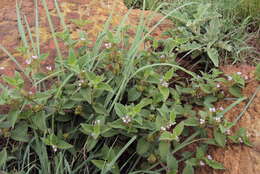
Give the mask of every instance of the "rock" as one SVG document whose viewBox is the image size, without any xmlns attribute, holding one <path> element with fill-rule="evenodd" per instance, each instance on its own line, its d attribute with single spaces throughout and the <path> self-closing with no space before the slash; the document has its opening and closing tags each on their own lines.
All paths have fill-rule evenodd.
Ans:
<svg viewBox="0 0 260 174">
<path fill-rule="evenodd" d="M 103 26 L 112 12 L 113 13 L 111 21 L 111 30 L 116 27 L 122 22 L 124 15 L 129 12 L 129 16 L 124 25 L 129 25 L 132 27 L 128 32 L 133 38 L 141 16 L 143 12 L 146 19 L 153 15 L 150 22 L 146 24 L 149 29 L 158 22 L 163 16 L 155 12 L 136 10 L 129 11 L 122 1 L 124 0 L 60 0 L 59 5 L 62 13 L 65 18 L 65 22 L 69 28 L 74 39 L 79 39 L 79 29 L 84 30 L 87 34 L 88 40 L 95 42 L 98 34 L 103 30 Z M 16 1 L 10 0 L 1 0 L 0 7 L 1 10 L 0 15 L 0 44 L 6 48 L 12 55 L 19 55 L 19 61 L 24 67 L 25 65 L 24 61 L 31 55 L 24 55 L 22 56 L 18 53 L 16 48 L 20 46 L 21 40 L 17 27 L 17 19 L 15 5 L 16 7 Z M 56 55 L 56 50 L 52 43 L 52 39 L 48 21 L 42 3 L 38 0 L 38 7 L 40 19 L 40 35 L 41 49 L 51 54 L 48 58 L 47 63 L 52 62 Z M 30 26 L 32 35 L 35 36 L 35 3 L 31 0 L 23 0 L 21 4 L 21 14 L 25 15 Z M 61 22 L 57 14 L 53 0 L 46 0 L 54 26 L 55 31 L 62 31 Z M 162 32 L 172 27 L 172 23 L 168 20 L 166 20 L 156 28 L 152 33 L 152 35 L 162 39 Z M 0 66 L 2 65 L 13 64 L 5 53 L 0 49 Z M 87 24 L 81 27 L 76 26 L 72 21 L 74 19 L 82 19 L 90 21 Z M 13 66 L 7 71 L 15 71 L 15 66 Z M 0 74 L 8 74 L 5 70 L 4 72 L 0 72 Z M 30 43 L 27 31 L 28 43 Z M 26 26 L 24 25 L 26 31 Z"/>
</svg>

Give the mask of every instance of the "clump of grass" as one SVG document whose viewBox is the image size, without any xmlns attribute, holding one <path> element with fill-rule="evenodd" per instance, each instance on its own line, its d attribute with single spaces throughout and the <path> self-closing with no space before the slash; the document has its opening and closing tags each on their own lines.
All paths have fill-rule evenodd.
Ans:
<svg viewBox="0 0 260 174">
<path fill-rule="evenodd" d="M 144 26 L 144 16 L 141 17 L 134 40 L 130 43 L 127 35 L 123 35 L 124 23 L 113 31 L 109 30 L 111 16 L 108 20 L 93 47 L 89 47 L 86 34 L 82 29 L 77 40 L 71 40 L 69 29 L 63 21 L 62 23 L 64 31 L 57 33 L 53 30 L 53 26 L 45 0 L 42 0 L 46 12 L 58 53 L 56 69 L 49 68 L 47 73 L 37 72 L 33 67 L 38 67 L 48 54 L 42 53 L 39 42 L 39 24 L 36 17 L 36 40 L 29 36 L 30 42 L 27 41 L 26 30 L 30 33 L 28 27 L 24 28 L 18 5 L 17 9 L 19 30 L 22 38 L 24 49 L 20 49 L 26 55 L 33 55 L 24 71 L 35 87 L 37 92 L 23 90 L 25 82 L 20 72 L 15 72 L 15 77 L 3 77 L 4 81 L 15 88 L 11 89 L 3 85 L 0 86 L 3 92 L 0 103 L 12 106 L 8 113 L 2 115 L 0 122 L 1 137 L 4 141 L 0 146 L 0 169 L 6 172 L 71 174 L 80 173 L 132 173 L 164 173 L 193 172 L 195 168 L 207 165 L 217 170 L 225 169 L 222 165 L 209 156 L 207 150 L 210 145 L 225 147 L 229 142 L 240 143 L 251 146 L 244 128 L 230 134 L 230 128 L 236 124 L 228 121 L 222 116 L 236 105 L 246 99 L 240 93 L 245 84 L 245 79 L 240 72 L 227 77 L 217 69 L 197 74 L 184 68 L 178 63 L 174 50 L 173 43 L 180 46 L 180 40 L 173 38 L 164 43 L 164 49 L 157 51 L 158 42 L 153 39 L 153 45 L 141 52 L 138 47 L 145 42 L 152 30 L 168 17 L 192 3 L 184 4 L 176 8 L 169 10 L 165 17 L 147 32 Z M 227 95 L 233 97 L 234 102 L 226 108 L 215 108 L 213 103 L 224 99 Z M 68 54 L 64 55 L 59 51 L 58 42 L 64 42 L 68 47 Z M 195 144 L 196 148 L 193 153 L 184 149 L 191 144 Z M 0 48 L 15 62 L 20 65 L 11 54 L 1 46 Z M 63 17 L 55 0 L 55 6 L 62 22 Z M 51 87 L 46 88 L 45 84 L 46 80 L 51 81 Z M 225 93 L 221 88 L 228 87 L 229 91 Z M 208 131 L 213 132 L 213 136 L 208 136 Z M 178 72 L 183 72 L 186 76 L 180 76 Z M 76 43 L 82 47 L 76 48 Z"/>
</svg>

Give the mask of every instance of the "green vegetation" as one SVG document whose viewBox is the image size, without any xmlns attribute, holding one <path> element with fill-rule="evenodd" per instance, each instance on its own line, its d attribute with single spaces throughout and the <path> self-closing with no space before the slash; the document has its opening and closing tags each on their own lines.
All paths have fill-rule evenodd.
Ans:
<svg viewBox="0 0 260 174">
<path fill-rule="evenodd" d="M 25 55 L 34 55 L 26 61 L 29 66 L 20 72 L 16 72 L 14 77 L 4 77 L 4 81 L 14 88 L 1 85 L 2 93 L 0 104 L 12 106 L 7 114 L 1 114 L 0 123 L 1 148 L 0 155 L 0 172 L 13 173 L 71 174 L 82 173 L 94 174 L 99 173 L 127 173 L 131 174 L 144 173 L 193 174 L 196 167 L 207 165 L 216 170 L 224 170 L 223 166 L 212 158 L 207 151 L 209 146 L 225 147 L 229 143 L 241 143 L 251 146 L 246 134 L 246 130 L 242 128 L 236 132 L 230 133 L 230 129 L 241 116 L 234 122 L 227 121 L 224 116 L 230 109 L 246 99 L 241 93 L 241 89 L 245 86 L 245 78 L 238 72 L 228 77 L 216 68 L 225 61 L 241 62 L 240 54 L 245 44 L 244 40 L 246 23 L 233 27 L 228 19 L 216 9 L 214 5 L 195 2 L 186 3 L 172 2 L 170 6 L 160 8 L 161 12 L 177 23 L 175 28 L 164 33 L 170 38 L 162 41 L 157 41 L 148 35 L 153 31 L 147 31 L 142 20 L 138 27 L 134 40 L 130 43 L 123 23 L 114 31 L 108 31 L 111 18 L 108 20 L 93 47 L 89 49 L 89 43 L 85 32 L 80 30 L 80 38 L 73 40 L 68 29 L 60 15 L 64 31 L 55 34 L 48 11 L 44 2 L 58 55 L 55 67 L 47 66 L 47 73 L 35 71 L 42 61 L 48 57 L 48 53 L 40 53 L 39 32 L 36 32 L 36 41 L 30 42 L 26 39 L 25 32 L 30 33 L 22 24 L 22 18 L 17 4 L 18 24 L 23 44 L 19 51 Z M 214 108 L 214 103 L 224 100 L 228 95 L 233 102 L 229 107 Z M 195 71 L 183 67 L 179 58 L 194 62 L 199 68 Z M 25 91 L 25 80 L 22 75 L 34 85 L 36 91 Z M 57 42 L 64 42 L 68 49 L 67 55 L 62 55 Z M 20 67 L 19 63 L 2 46 L 0 48 Z M 151 46 L 143 50 L 138 49 L 145 42 L 152 42 Z M 193 152 L 188 149 L 189 145 L 195 145 Z M 259 79 L 259 65 L 255 74 Z M 76 21 L 80 25 L 85 21 Z M 39 26 L 36 20 L 36 31 Z M 223 91 L 224 86 L 229 92 Z M 60 11 L 56 3 L 56 10 Z M 82 45 L 79 49 L 77 44 Z"/>
</svg>

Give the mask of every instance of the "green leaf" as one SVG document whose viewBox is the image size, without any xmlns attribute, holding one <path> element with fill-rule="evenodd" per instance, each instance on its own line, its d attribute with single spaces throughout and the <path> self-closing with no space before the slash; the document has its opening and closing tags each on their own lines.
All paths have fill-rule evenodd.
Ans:
<svg viewBox="0 0 260 174">
<path fill-rule="evenodd" d="M 229 90 L 230 94 L 231 94 L 236 97 L 243 97 L 242 93 L 241 88 L 235 85 L 234 85 L 230 87 Z"/>
<path fill-rule="evenodd" d="M 207 51 L 209 57 L 215 66 L 218 67 L 219 65 L 219 55 L 217 50 L 213 48 L 208 48 Z"/>
<path fill-rule="evenodd" d="M 8 117 L 7 118 L 11 126 L 11 127 L 15 127 L 14 126 L 20 113 L 20 111 L 14 110 L 16 111 L 12 111 L 10 112 Z"/>
<path fill-rule="evenodd" d="M 119 117 L 123 117 L 127 115 L 127 110 L 125 106 L 119 103 L 116 103 L 115 105 L 115 109 L 116 113 Z"/>
<path fill-rule="evenodd" d="M 7 161 L 7 156 L 8 158 L 6 148 L 4 148 L 0 153 L 0 168 L 4 166 Z"/>
<path fill-rule="evenodd" d="M 103 160 L 91 160 L 91 161 L 95 166 L 101 170 L 104 168 L 106 162 Z"/>
<path fill-rule="evenodd" d="M 198 126 L 199 124 L 198 119 L 195 117 L 191 117 L 187 119 L 184 121 L 185 126 Z"/>
<path fill-rule="evenodd" d="M 146 139 L 142 138 L 140 140 L 139 138 L 137 145 L 136 150 L 139 155 L 144 156 L 146 155 L 150 147 L 150 143 L 144 140 Z"/>
<path fill-rule="evenodd" d="M 160 93 L 161 93 L 164 99 L 165 102 L 168 98 L 169 96 L 169 88 L 163 86 L 159 86 Z"/>
<path fill-rule="evenodd" d="M 80 92 L 81 96 L 90 104 L 92 104 L 92 89 L 91 88 L 87 88 L 85 89 L 81 89 Z"/>
<path fill-rule="evenodd" d="M 113 89 L 110 87 L 111 86 L 103 82 L 101 82 L 97 84 L 96 89 L 105 90 L 106 91 L 113 92 Z"/>
<path fill-rule="evenodd" d="M 106 109 L 102 103 L 96 103 L 92 105 L 96 113 L 98 113 L 104 115 L 108 115 L 108 113 Z"/>
<path fill-rule="evenodd" d="M 164 78 L 165 81 L 169 81 L 173 76 L 174 72 L 174 70 L 172 67 L 170 70 L 165 73 Z"/>
<path fill-rule="evenodd" d="M 194 169 L 191 165 L 186 163 L 186 165 L 182 173 L 183 174 L 194 174 Z"/>
<path fill-rule="evenodd" d="M 134 86 L 133 88 L 131 88 L 128 92 L 128 101 L 133 102 L 131 101 L 136 101 L 141 95 L 142 93 L 138 91 Z"/>
<path fill-rule="evenodd" d="M 171 146 L 170 142 L 162 141 L 159 143 L 159 152 L 161 159 L 163 162 L 167 162 L 167 157 L 170 152 L 170 144 Z"/>
<path fill-rule="evenodd" d="M 202 148 L 198 147 L 196 151 L 196 158 L 201 159 L 205 156 L 204 152 Z"/>
<path fill-rule="evenodd" d="M 16 129 L 12 130 L 11 134 L 11 138 L 17 141 L 22 142 L 27 142 L 29 141 L 28 132 L 27 134 L 28 130 L 28 125 L 24 122 L 19 122 L 16 126 L 15 124 L 15 128 Z"/>
<path fill-rule="evenodd" d="M 218 145 L 222 146 L 220 147 L 225 147 L 226 143 L 226 136 L 227 135 L 223 134 L 217 130 L 214 130 L 214 138 Z"/>
<path fill-rule="evenodd" d="M 206 164 L 214 169 L 225 169 L 225 167 L 220 163 L 214 160 L 210 160 L 207 158 L 203 159 L 205 160 Z"/>
<path fill-rule="evenodd" d="M 172 174 L 177 174 L 178 170 L 178 162 L 174 157 L 172 154 L 168 154 L 167 157 L 167 168 L 171 170 L 172 172 Z"/>
<path fill-rule="evenodd" d="M 45 139 L 44 137 L 43 141 L 46 145 L 55 146 L 60 149 L 68 149 L 73 147 L 72 145 L 66 142 L 55 135 L 53 134 L 48 135 Z"/>
<path fill-rule="evenodd" d="M 173 135 L 178 136 L 176 137 L 180 136 L 184 128 L 184 122 L 183 121 L 181 122 L 174 128 L 172 132 L 173 132 Z"/>
<path fill-rule="evenodd" d="M 166 131 L 165 131 L 161 134 L 160 139 L 162 141 L 171 141 L 176 139 L 178 137 L 174 137 L 170 132 Z"/>
</svg>

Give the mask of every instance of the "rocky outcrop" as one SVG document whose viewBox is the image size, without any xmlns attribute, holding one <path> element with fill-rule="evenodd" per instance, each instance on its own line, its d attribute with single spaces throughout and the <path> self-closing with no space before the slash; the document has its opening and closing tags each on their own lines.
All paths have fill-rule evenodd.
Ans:
<svg viewBox="0 0 260 174">
<path fill-rule="evenodd" d="M 135 30 L 142 15 L 149 19 L 146 25 L 149 29 L 156 24 L 164 16 L 150 11 L 134 10 L 129 11 L 122 1 L 124 0 L 59 0 L 59 6 L 64 17 L 66 25 L 70 28 L 71 36 L 75 39 L 79 39 L 79 30 L 84 30 L 87 34 L 87 39 L 94 42 L 98 35 L 103 29 L 104 24 L 112 12 L 112 16 L 110 28 L 111 30 L 120 24 L 127 13 L 128 17 L 125 24 L 130 26 L 129 34 L 134 37 Z M 18 31 L 16 10 L 16 1 L 12 0 L 1 0 L 0 7 L 0 44 L 6 48 L 18 61 L 23 66 L 25 66 L 25 61 L 30 55 L 21 55 L 16 51 L 21 45 L 21 39 Z M 41 0 L 37 0 L 38 6 L 40 26 L 39 30 L 40 34 L 41 53 L 49 53 L 48 59 L 43 64 L 43 68 L 50 65 L 53 66 L 54 62 L 54 58 L 56 54 L 56 50 L 54 45 L 45 11 Z M 34 0 L 25 0 L 21 1 L 18 1 L 21 11 L 21 15 L 26 18 L 33 37 L 35 36 L 35 15 L 36 9 Z M 11 75 L 16 66 L 9 58 L 6 53 L 0 49 L 0 67 L 5 67 L 0 70 L 0 74 Z M 60 19 L 57 14 L 55 6 L 54 0 L 46 0 L 51 16 L 55 31 L 61 31 L 63 30 Z M 172 23 L 169 21 L 163 21 L 152 33 L 153 36 L 161 38 L 162 36 L 162 32 L 172 27 Z M 80 27 L 71 21 L 74 19 L 87 20 L 86 24 Z M 23 23 L 28 36 L 28 31 L 26 27 L 25 19 Z M 61 44 L 62 50 L 65 50 L 64 45 Z M 30 41 L 28 37 L 29 45 Z"/>
</svg>

